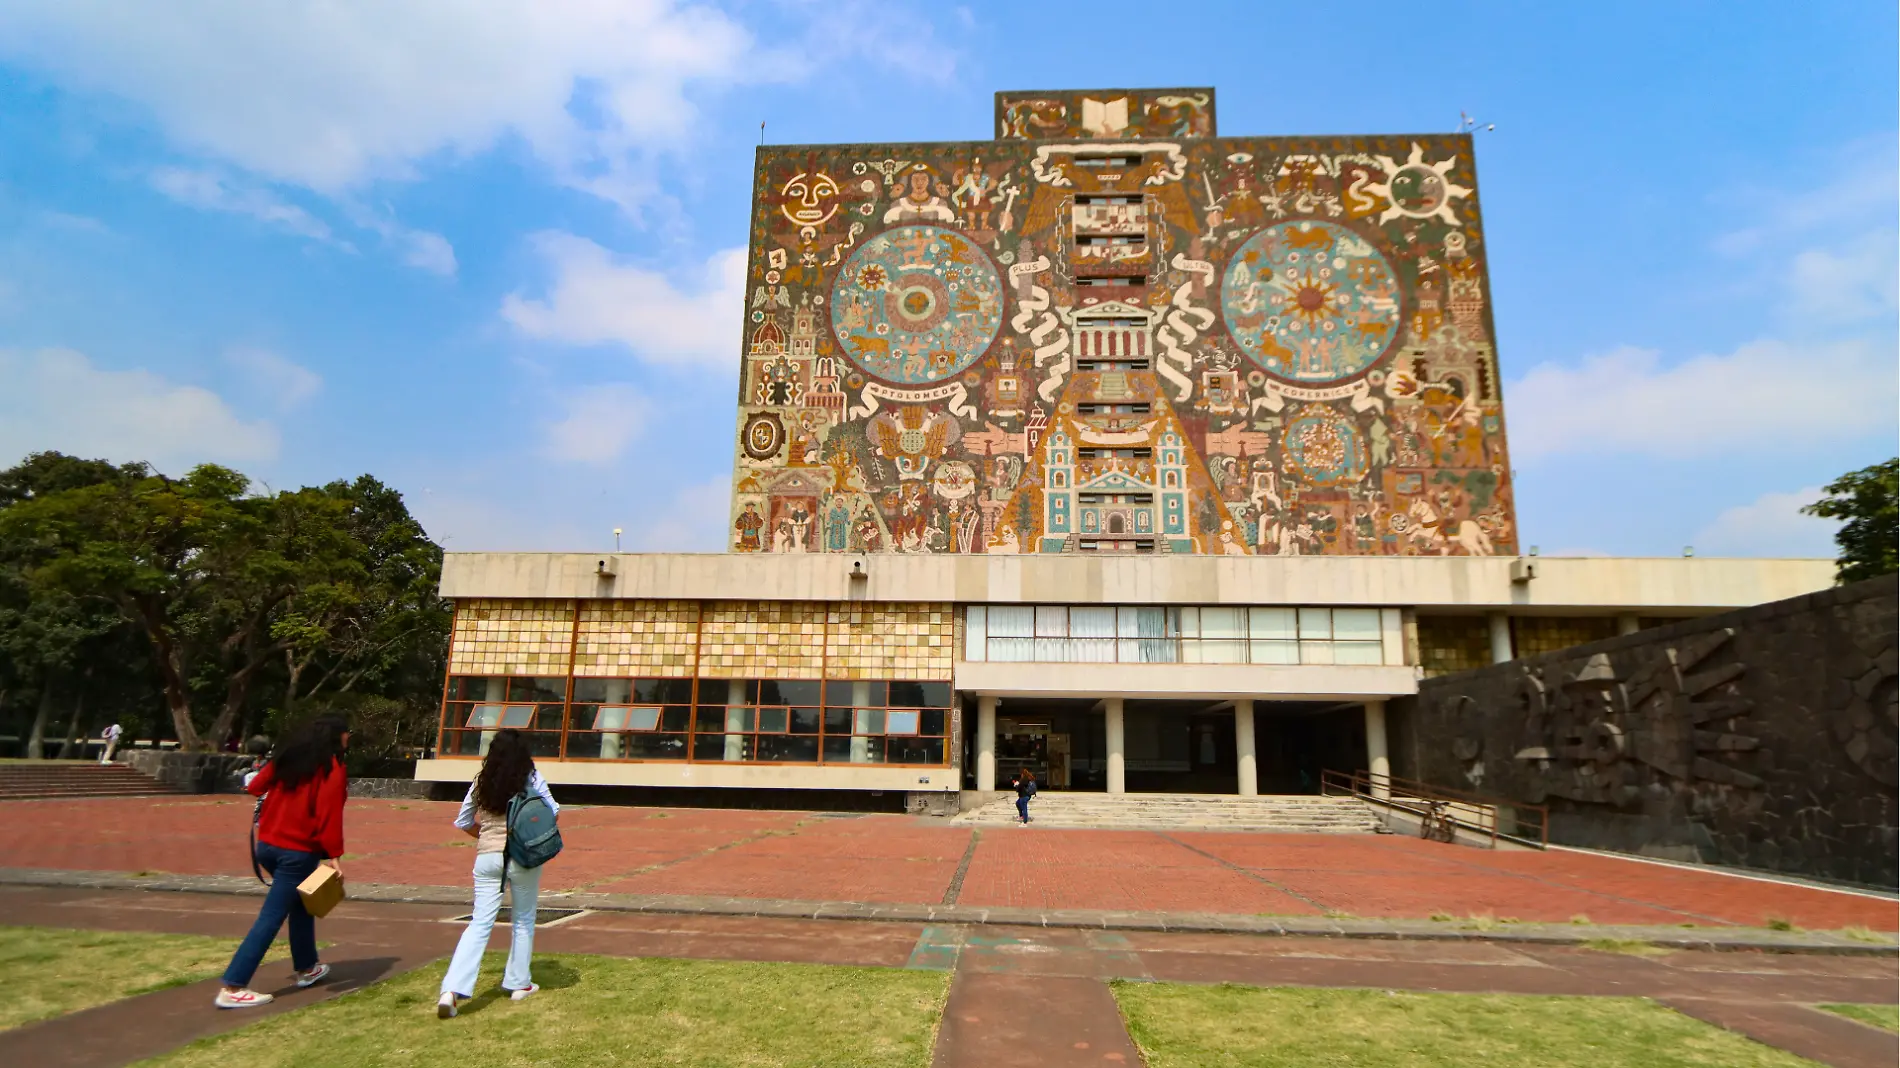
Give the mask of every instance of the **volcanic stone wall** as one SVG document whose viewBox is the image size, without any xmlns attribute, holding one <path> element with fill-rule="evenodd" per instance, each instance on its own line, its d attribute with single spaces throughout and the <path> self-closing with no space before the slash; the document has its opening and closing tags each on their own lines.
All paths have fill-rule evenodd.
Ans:
<svg viewBox="0 0 1900 1068">
<path fill-rule="evenodd" d="M 1896 577 L 1889 577 L 1425 681 L 1418 696 L 1395 704 L 1416 778 L 1550 807 L 1552 842 L 1892 887 L 1896 877 Z"/>
</svg>

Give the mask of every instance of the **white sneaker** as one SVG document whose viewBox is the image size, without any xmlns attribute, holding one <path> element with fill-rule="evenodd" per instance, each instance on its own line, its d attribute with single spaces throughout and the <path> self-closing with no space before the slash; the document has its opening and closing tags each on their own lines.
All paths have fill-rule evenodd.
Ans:
<svg viewBox="0 0 1900 1068">
<path fill-rule="evenodd" d="M 436 1013 L 439 1019 L 448 1019 L 453 1018 L 457 1015 L 456 996 L 453 992 L 445 992 L 440 997 L 437 1004 Z"/>
<path fill-rule="evenodd" d="M 510 993 L 511 1000 L 517 1001 L 521 1001 L 538 992 L 540 988 L 536 985 L 531 983 L 528 987 L 514 990 Z"/>
<path fill-rule="evenodd" d="M 261 1006 L 274 1000 L 273 995 L 246 989 L 235 991 L 220 989 L 213 1002 L 219 1009 L 237 1009 Z"/>
<path fill-rule="evenodd" d="M 330 974 L 331 968 L 327 963 L 318 963 L 306 972 L 297 973 L 295 984 L 298 988 L 305 988 L 320 982 Z"/>
</svg>

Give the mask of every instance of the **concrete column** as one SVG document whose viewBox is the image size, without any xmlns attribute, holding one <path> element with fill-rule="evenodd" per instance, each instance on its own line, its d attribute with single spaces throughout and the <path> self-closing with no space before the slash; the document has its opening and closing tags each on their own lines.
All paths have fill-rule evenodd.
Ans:
<svg viewBox="0 0 1900 1068">
<path fill-rule="evenodd" d="M 728 683 L 726 722 L 727 730 L 735 732 L 724 735 L 723 760 L 728 761 L 743 761 L 745 757 L 745 734 L 736 732 L 746 730 L 746 680 L 730 679 Z M 756 728 L 755 722 L 751 727 Z"/>
<path fill-rule="evenodd" d="M 490 677 L 485 682 L 484 694 L 486 701 L 498 706 L 506 700 L 506 677 Z M 478 736 L 478 756 L 485 757 L 498 730 L 485 730 Z"/>
<path fill-rule="evenodd" d="M 1242 796 L 1254 796 L 1258 794 L 1254 721 L 1254 702 L 1248 698 L 1234 702 L 1238 774 L 1238 793 Z"/>
<path fill-rule="evenodd" d="M 1618 614 L 1617 621 L 1617 635 L 1623 636 L 1637 633 L 1640 629 L 1639 617 L 1632 613 Z"/>
<path fill-rule="evenodd" d="M 1488 617 L 1490 632 L 1491 650 L 1493 663 L 1503 663 L 1513 659 L 1510 622 L 1509 617 L 1503 613 L 1491 613 Z"/>
<path fill-rule="evenodd" d="M 857 709 L 870 707 L 870 682 L 866 680 L 852 682 L 851 698 L 854 708 L 853 712 L 854 722 L 849 758 L 852 763 L 867 763 L 870 759 L 870 738 L 864 735 L 855 733 L 857 729 L 856 721 Z"/>
<path fill-rule="evenodd" d="M 1378 797 L 1390 797 L 1390 764 L 1388 755 L 1384 700 L 1367 701 L 1364 706 L 1367 759 L 1367 769 L 1373 777 L 1372 794 Z"/>
<path fill-rule="evenodd" d="M 976 737 L 976 790 L 989 791 L 996 789 L 996 767 L 995 754 L 997 697 L 979 695 Z"/>
<path fill-rule="evenodd" d="M 1111 697 L 1104 700 L 1106 748 L 1107 752 L 1107 794 L 1116 795 L 1125 793 L 1125 751 L 1124 700 L 1119 697 Z"/>
</svg>

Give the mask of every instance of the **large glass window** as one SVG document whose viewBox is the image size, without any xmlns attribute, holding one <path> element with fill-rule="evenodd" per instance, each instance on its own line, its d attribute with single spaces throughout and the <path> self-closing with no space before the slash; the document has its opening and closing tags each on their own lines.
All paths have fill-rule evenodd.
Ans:
<svg viewBox="0 0 1900 1068">
<path fill-rule="evenodd" d="M 1382 610 L 1375 608 L 1274 607 L 1254 606 L 1155 607 L 980 605 L 967 608 L 965 659 L 998 662 L 1081 662 L 1300 665 L 1381 665 L 1384 661 Z"/>
<path fill-rule="evenodd" d="M 443 713 L 440 753 L 455 756 L 482 756 L 497 730 L 510 727 L 527 731 L 536 756 L 588 759 L 944 764 L 953 690 L 948 682 L 869 680 L 823 682 L 816 680 L 641 679 L 555 678 L 455 676 L 450 679 Z"/>
</svg>

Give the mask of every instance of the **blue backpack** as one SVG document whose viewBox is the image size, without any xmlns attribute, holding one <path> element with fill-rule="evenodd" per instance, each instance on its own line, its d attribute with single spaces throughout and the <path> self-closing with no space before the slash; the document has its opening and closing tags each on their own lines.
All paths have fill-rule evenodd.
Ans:
<svg viewBox="0 0 1900 1068">
<path fill-rule="evenodd" d="M 505 882 L 508 864 L 512 863 L 524 868 L 538 868 L 559 854 L 563 847 L 555 812 L 537 792 L 525 789 L 510 801 L 506 818 L 507 834 L 502 875 Z"/>
</svg>

